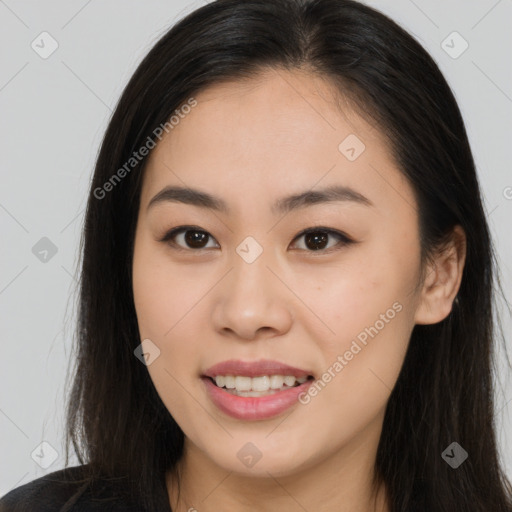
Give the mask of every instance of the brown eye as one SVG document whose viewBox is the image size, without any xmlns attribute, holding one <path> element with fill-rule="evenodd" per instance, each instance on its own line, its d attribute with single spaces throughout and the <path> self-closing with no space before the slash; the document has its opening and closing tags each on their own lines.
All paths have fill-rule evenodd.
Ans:
<svg viewBox="0 0 512 512">
<path fill-rule="evenodd" d="M 206 243 L 209 235 L 204 232 L 189 230 L 185 231 L 184 241 L 190 246 L 194 248 L 203 248 L 205 243 Z"/>
<path fill-rule="evenodd" d="M 311 232 L 304 235 L 305 239 L 305 244 L 308 249 L 317 250 L 321 250 L 325 248 L 327 244 L 330 235 L 324 232 Z"/>
<path fill-rule="evenodd" d="M 331 248 L 341 245 L 346 245 L 353 242 L 347 236 L 340 232 L 326 228 L 318 227 L 310 228 L 304 231 L 296 237 L 296 240 L 302 237 L 304 237 L 305 250 L 309 252 L 323 252 L 321 251 L 329 252 Z M 326 249 L 330 238 L 334 238 L 339 241 Z"/>
<path fill-rule="evenodd" d="M 189 249 L 191 250 L 208 248 L 206 245 L 209 239 L 213 237 L 207 232 L 191 226 L 185 226 L 174 229 L 167 233 L 161 241 L 164 242 L 168 242 L 173 246 L 179 246 L 176 248 L 185 250 Z M 173 240 L 179 236 L 180 236 L 179 243 Z M 184 236 L 181 236 L 182 232 Z"/>
</svg>

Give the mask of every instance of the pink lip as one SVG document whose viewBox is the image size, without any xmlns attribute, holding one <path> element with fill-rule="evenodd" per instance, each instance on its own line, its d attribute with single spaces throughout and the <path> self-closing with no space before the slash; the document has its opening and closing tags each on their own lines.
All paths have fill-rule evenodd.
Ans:
<svg viewBox="0 0 512 512">
<path fill-rule="evenodd" d="M 271 375 L 295 376 L 297 378 L 311 376 L 312 372 L 294 367 L 272 360 L 262 359 L 262 360 L 251 362 L 246 362 L 239 360 L 228 360 L 217 364 L 209 368 L 203 375 L 214 378 L 219 375 L 247 376 L 252 377 Z"/>
<path fill-rule="evenodd" d="M 298 386 L 269 395 L 260 397 L 242 397 L 234 395 L 219 387 L 211 380 L 220 375 L 225 375 L 255 377 L 267 375 L 274 375 L 293 376 L 297 378 L 311 376 L 312 372 L 291 366 L 274 360 L 263 359 L 255 362 L 246 362 L 239 360 L 228 360 L 217 364 L 209 368 L 201 377 L 210 398 L 215 405 L 223 412 L 237 419 L 248 420 L 263 420 L 277 415 L 297 403 L 299 395 L 307 390 L 314 380 L 310 379 Z"/>
<path fill-rule="evenodd" d="M 264 420 L 276 416 L 280 414 L 298 402 L 298 398 L 300 394 L 307 391 L 308 387 L 312 384 L 313 380 L 309 380 L 298 386 L 287 389 L 268 396 L 258 397 L 242 397 L 230 394 L 225 390 L 216 386 L 210 377 L 204 376 L 202 380 L 206 388 L 207 393 L 214 404 L 223 412 L 237 419 L 246 420 Z"/>
</svg>

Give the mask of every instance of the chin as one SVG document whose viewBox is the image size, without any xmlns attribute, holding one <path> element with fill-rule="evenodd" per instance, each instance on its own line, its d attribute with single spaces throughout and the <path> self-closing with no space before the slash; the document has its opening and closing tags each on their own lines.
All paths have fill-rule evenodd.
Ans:
<svg viewBox="0 0 512 512">
<path fill-rule="evenodd" d="M 311 444 L 306 454 L 303 443 L 294 442 L 288 435 L 286 445 L 280 438 L 277 444 L 277 440 L 271 441 L 272 433 L 268 438 L 268 431 L 264 435 L 251 437 L 246 435 L 239 441 L 231 439 L 228 447 L 225 443 L 220 452 L 213 452 L 209 451 L 208 456 L 219 466 L 228 471 L 247 476 L 265 478 L 286 476 L 295 474 L 308 467 L 315 455 Z"/>
</svg>

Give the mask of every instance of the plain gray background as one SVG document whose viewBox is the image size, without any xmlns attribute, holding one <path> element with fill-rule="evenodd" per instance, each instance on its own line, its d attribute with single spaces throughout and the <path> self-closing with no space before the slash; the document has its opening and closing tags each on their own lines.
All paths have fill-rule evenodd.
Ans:
<svg viewBox="0 0 512 512">
<path fill-rule="evenodd" d="M 2 55 L 0 74 L 1 144 L 2 150 L 0 210 L 2 237 L 0 288 L 0 309 L 2 320 L 2 342 L 0 416 L 1 442 L 0 495 L 35 478 L 64 467 L 64 401 L 73 327 L 79 239 L 90 179 L 99 145 L 111 112 L 135 67 L 159 37 L 182 16 L 205 3 L 200 1 L 71 0 L 0 0 L 0 32 Z M 510 170 L 512 138 L 512 46 L 511 42 L 512 0 L 382 0 L 365 2 L 383 11 L 414 35 L 435 59 L 453 89 L 463 113 L 476 162 L 508 300 L 512 286 L 512 241 L 510 223 L 512 212 L 512 174 Z M 499 443 L 508 475 L 512 475 L 512 382 L 501 363 L 496 396 Z M 49 238 L 57 253 L 37 256 L 41 238 Z M 510 348 L 511 319 L 504 314 L 503 324 Z M 54 44 L 59 46 L 50 56 L 44 55 Z"/>
</svg>

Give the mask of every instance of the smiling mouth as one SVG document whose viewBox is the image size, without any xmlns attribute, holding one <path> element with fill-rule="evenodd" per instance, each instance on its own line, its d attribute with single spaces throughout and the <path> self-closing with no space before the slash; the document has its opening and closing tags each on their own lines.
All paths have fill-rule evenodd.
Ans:
<svg viewBox="0 0 512 512">
<path fill-rule="evenodd" d="M 306 382 L 315 379 L 311 375 L 298 378 L 294 376 L 278 375 L 264 375 L 256 377 L 225 375 L 219 375 L 215 377 L 206 377 L 219 388 L 233 395 L 243 397 L 260 397 L 267 396 L 279 393 L 288 389 L 300 386 Z"/>
</svg>

